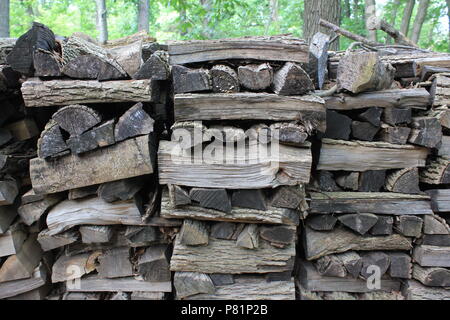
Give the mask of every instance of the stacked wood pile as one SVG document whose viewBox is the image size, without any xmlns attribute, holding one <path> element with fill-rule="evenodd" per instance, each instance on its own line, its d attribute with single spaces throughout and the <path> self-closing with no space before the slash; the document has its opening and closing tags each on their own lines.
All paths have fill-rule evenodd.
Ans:
<svg viewBox="0 0 450 320">
<path fill-rule="evenodd" d="M 174 92 L 174 122 L 170 141 L 161 141 L 158 153 L 159 181 L 168 188 L 162 194 L 161 217 L 184 219 L 182 227 L 176 237 L 170 267 L 175 272 L 174 283 L 177 299 L 295 299 L 295 288 L 292 273 L 296 253 L 297 227 L 306 208 L 304 186 L 309 181 L 312 162 L 310 135 L 316 131 L 325 131 L 325 111 L 323 99 L 310 95 L 315 86 L 303 66 L 308 60 L 308 47 L 300 40 L 288 37 L 271 37 L 178 42 L 168 44 Z"/>
<path fill-rule="evenodd" d="M 169 268 L 171 229 L 180 223 L 159 218 L 156 214 L 159 203 L 160 193 L 156 173 L 156 154 L 159 135 L 164 131 L 169 117 L 166 109 L 169 72 L 167 53 L 156 43 L 145 43 L 141 36 L 131 43 L 106 49 L 80 33 L 67 38 L 55 36 L 52 31 L 42 24 L 34 23 L 32 28 L 18 40 L 6 58 L 12 69 L 22 75 L 23 81 L 20 89 L 26 109 L 43 116 L 44 124 L 32 143 L 34 153 L 26 157 L 27 168 L 21 168 L 30 178 L 33 189 L 22 196 L 18 212 L 25 225 L 30 225 L 34 232 L 28 239 L 20 229 L 5 226 L 2 243 L 2 256 L 16 254 L 4 262 L 0 271 L 7 286 L 1 292 L 29 291 L 45 284 L 51 284 L 52 291 L 32 298 L 42 298 L 49 294 L 50 299 L 164 299 L 172 292 L 171 274 Z M 18 192 L 15 184 L 5 179 L 2 205 L 12 205 Z M 13 124 L 8 126 L 14 136 L 15 130 L 22 134 L 28 122 Z M 43 256 L 50 257 L 48 272 L 44 273 L 39 262 Z M 26 272 L 30 282 L 15 284 L 12 280 L 25 278 Z M 2 206 L 6 218 L 8 206 Z"/>
</svg>

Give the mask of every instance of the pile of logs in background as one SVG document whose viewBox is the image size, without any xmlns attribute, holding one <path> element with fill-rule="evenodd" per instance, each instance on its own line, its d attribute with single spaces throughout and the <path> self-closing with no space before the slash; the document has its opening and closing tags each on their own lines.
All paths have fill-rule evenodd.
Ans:
<svg viewBox="0 0 450 320">
<path fill-rule="evenodd" d="M 31 29 L 17 40 L 0 38 L 0 299 L 121 299 L 283 299 L 287 300 L 450 299 L 450 230 L 449 226 L 450 192 L 450 56 L 416 49 L 376 50 L 349 50 L 345 52 L 328 52 L 330 38 L 318 32 L 310 43 L 288 36 L 173 42 L 163 46 L 140 34 L 101 46 L 82 33 L 63 38 L 36 22 Z"/>
</svg>

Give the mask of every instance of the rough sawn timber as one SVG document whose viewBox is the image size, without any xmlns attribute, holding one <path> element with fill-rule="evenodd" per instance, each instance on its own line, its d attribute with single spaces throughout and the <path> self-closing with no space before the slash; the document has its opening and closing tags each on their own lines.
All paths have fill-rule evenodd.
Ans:
<svg viewBox="0 0 450 320">
<path fill-rule="evenodd" d="M 151 137 L 149 135 L 127 140 L 109 147 L 93 151 L 81 156 L 72 155 L 68 155 L 58 159 L 47 161 L 41 158 L 35 158 L 30 161 L 30 174 L 34 191 L 38 193 L 46 194 L 108 182 L 153 173 L 154 167 L 152 162 L 153 154 L 149 141 Z"/>
</svg>

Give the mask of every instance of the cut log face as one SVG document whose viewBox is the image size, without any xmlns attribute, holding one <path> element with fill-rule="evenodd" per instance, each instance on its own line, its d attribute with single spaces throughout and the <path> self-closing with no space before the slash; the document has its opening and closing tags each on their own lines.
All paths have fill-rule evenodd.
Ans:
<svg viewBox="0 0 450 320">
<path fill-rule="evenodd" d="M 323 276 L 336 277 L 343 278 L 347 276 L 347 271 L 341 260 L 337 256 L 333 255 L 329 255 L 320 258 L 315 261 L 315 266 L 318 272 Z"/>
<path fill-rule="evenodd" d="M 15 254 L 19 252 L 22 245 L 27 238 L 27 234 L 23 228 L 19 224 L 15 223 L 8 229 L 8 231 L 0 235 L 0 257 L 3 257 Z"/>
<path fill-rule="evenodd" d="M 341 190 L 337 185 L 335 181 L 334 177 L 332 173 L 328 171 L 319 171 L 315 178 L 315 182 L 318 186 L 320 190 L 325 191 L 339 191 Z"/>
<path fill-rule="evenodd" d="M 410 237 L 420 237 L 422 233 L 423 219 L 419 217 L 415 216 L 407 215 L 403 215 L 398 217 L 397 216 L 396 224 L 396 228 L 399 232 L 405 236 Z"/>
<path fill-rule="evenodd" d="M 352 120 L 348 116 L 344 115 L 332 110 L 327 110 L 326 113 L 327 119 L 326 126 L 325 137 L 330 139 L 345 140 L 349 140 L 351 130 Z"/>
<path fill-rule="evenodd" d="M 230 240 L 232 239 L 235 232 L 236 228 L 237 225 L 235 223 L 225 222 L 220 222 L 218 223 L 214 223 L 211 228 L 210 237 L 212 238 L 219 239 Z"/>
<path fill-rule="evenodd" d="M 115 248 L 107 251 L 102 254 L 98 257 L 99 264 L 96 268 L 98 272 L 98 276 L 101 278 L 118 278 L 125 277 L 133 275 L 133 265 L 131 265 L 129 248 L 125 247 L 126 248 Z"/>
<path fill-rule="evenodd" d="M 40 77 L 57 77 L 62 76 L 60 63 L 53 53 L 41 50 L 36 50 L 33 55 L 33 63 L 35 70 L 34 75 Z"/>
<path fill-rule="evenodd" d="M 386 190 L 393 192 L 409 194 L 416 194 L 420 193 L 419 184 L 419 174 L 417 168 L 405 168 L 407 169 L 398 170 L 391 172 L 386 178 L 386 185 L 385 183 Z"/>
<path fill-rule="evenodd" d="M 267 63 L 258 65 L 254 64 L 243 66 L 238 67 L 238 78 L 241 85 L 246 88 L 253 91 L 261 91 L 269 87 L 273 81 L 273 68 Z"/>
<path fill-rule="evenodd" d="M 7 231 L 17 216 L 18 214 L 17 209 L 17 205 L 11 205 L 9 206 L 0 206 L 0 234 L 7 232 Z"/>
<path fill-rule="evenodd" d="M 381 122 L 381 116 L 383 112 L 383 108 L 372 107 L 370 108 L 369 108 L 365 111 L 359 114 L 358 118 L 359 118 L 364 121 L 368 122 L 374 126 L 380 126 Z"/>
<path fill-rule="evenodd" d="M 77 241 L 79 237 L 79 233 L 75 230 L 69 230 L 65 232 L 58 234 L 54 235 L 50 235 L 48 229 L 41 231 L 38 235 L 37 239 L 43 251 L 49 251 L 61 247 L 68 245 Z"/>
<path fill-rule="evenodd" d="M 229 213 L 231 212 L 231 199 L 229 195 L 225 189 L 214 189 L 196 188 L 192 188 L 189 193 L 191 200 L 198 202 L 201 207 L 208 208 L 218 210 Z"/>
<path fill-rule="evenodd" d="M 302 95 L 314 89 L 314 85 L 309 76 L 299 65 L 291 62 L 287 62 L 282 68 L 275 72 L 273 78 L 272 89 L 276 94 L 285 95 Z"/>
<path fill-rule="evenodd" d="M 48 212 L 49 209 L 58 203 L 62 200 L 62 195 L 58 194 L 51 195 L 45 196 L 43 200 L 41 200 L 20 206 L 18 209 L 18 213 L 24 223 L 30 226 L 34 223 L 38 221 L 44 214 Z"/>
<path fill-rule="evenodd" d="M 49 162 L 41 158 L 32 159 L 30 163 L 30 174 L 35 192 L 40 193 L 54 193 L 66 190 L 143 175 L 153 173 L 153 166 L 151 162 L 153 152 L 150 148 L 149 143 L 149 135 L 127 140 L 115 145 L 88 153 L 82 157 L 71 155 Z"/>
<path fill-rule="evenodd" d="M 32 277 L 25 279 L 18 280 L 5 282 L 0 284 L 0 299 L 15 297 L 22 294 L 30 291 L 36 289 L 43 287 L 47 282 L 47 275 L 48 273 L 45 266 L 41 263 L 34 271 Z"/>
<path fill-rule="evenodd" d="M 126 45 L 112 48 L 108 51 L 111 55 L 129 76 L 132 77 L 140 68 L 143 62 L 142 55 L 142 39 Z"/>
<path fill-rule="evenodd" d="M 205 91 L 210 91 L 212 88 L 211 84 L 211 80 L 209 70 L 203 69 L 192 69 L 182 66 L 176 65 L 172 67 L 172 76 L 174 88 L 174 93 L 183 93 Z"/>
<path fill-rule="evenodd" d="M 259 233 L 258 226 L 254 224 L 249 224 L 245 226 L 245 227 L 240 233 L 237 238 L 236 242 L 236 246 L 240 248 L 251 249 L 258 249 L 259 245 Z"/>
<path fill-rule="evenodd" d="M 200 294 L 215 294 L 215 287 L 211 279 L 207 274 L 195 272 L 176 272 L 174 278 L 174 285 L 176 292 L 178 298 L 185 298 L 193 295 Z"/>
<path fill-rule="evenodd" d="M 235 283 L 234 279 L 234 275 L 230 274 L 211 274 L 209 275 L 215 286 L 229 285 Z"/>
<path fill-rule="evenodd" d="M 434 78 L 433 83 L 430 92 L 432 99 L 432 104 L 434 107 L 448 105 L 450 101 L 450 94 L 449 90 L 450 84 L 450 79 L 449 74 L 439 74 Z"/>
<path fill-rule="evenodd" d="M 439 157 L 435 160 L 431 160 L 429 164 L 422 170 L 420 172 L 420 182 L 431 184 L 446 184 L 450 183 L 450 160 L 443 157 Z"/>
<path fill-rule="evenodd" d="M 375 126 L 368 122 L 353 121 L 352 124 L 352 135 L 356 140 L 369 141 L 373 141 L 375 136 L 379 130 L 379 127 Z"/>
<path fill-rule="evenodd" d="M 212 80 L 212 91 L 216 93 L 232 93 L 240 91 L 240 86 L 238 76 L 235 70 L 230 67 L 226 65 L 215 65 L 210 71 L 211 76 Z"/>
<path fill-rule="evenodd" d="M 133 76 L 133 79 L 143 79 L 160 80 L 164 81 L 169 79 L 170 75 L 170 68 L 168 62 L 168 57 L 167 52 L 163 51 L 157 51 L 151 55 L 140 68 Z"/>
<path fill-rule="evenodd" d="M 374 274 L 373 266 L 378 267 L 380 272 L 380 276 L 383 276 L 387 271 L 390 265 L 390 259 L 389 255 L 383 252 L 369 252 L 362 254 L 362 260 L 363 262 L 361 272 L 361 276 L 365 279 Z"/>
<path fill-rule="evenodd" d="M 263 211 L 267 210 L 267 207 L 265 195 L 261 189 L 247 189 L 245 190 L 237 190 L 232 193 L 231 203 L 232 207 L 238 207 L 259 210 L 263 210 Z"/>
<path fill-rule="evenodd" d="M 425 192 L 430 195 L 431 199 L 431 205 L 432 209 L 435 213 L 444 212 L 450 212 L 450 190 L 444 189 L 432 189 Z"/>
<path fill-rule="evenodd" d="M 419 245 L 414 248 L 413 257 L 418 264 L 423 267 L 450 267 L 450 247 L 445 247 L 426 245 Z"/>
<path fill-rule="evenodd" d="M 433 148 L 438 147 L 441 142 L 442 138 L 442 128 L 438 119 L 431 117 L 414 117 L 411 125 L 413 129 L 412 130 L 408 141 L 413 144 L 424 146 L 428 148 Z"/>
<path fill-rule="evenodd" d="M 145 182 L 145 178 L 141 176 L 138 177 L 109 182 L 102 184 L 98 187 L 97 193 L 99 197 L 105 201 L 110 203 L 116 201 L 123 201 L 132 199 L 144 186 Z"/>
<path fill-rule="evenodd" d="M 357 252 L 351 251 L 334 255 L 336 257 L 340 260 L 343 265 L 348 273 L 350 275 L 354 278 L 360 277 L 359 276 L 362 268 L 362 264 L 363 262 L 361 257 Z"/>
<path fill-rule="evenodd" d="M 336 183 L 342 188 L 348 190 L 357 191 L 359 187 L 359 172 L 349 172 L 351 173 L 346 173 L 339 175 L 336 179 Z"/>
<path fill-rule="evenodd" d="M 312 38 L 310 43 L 309 66 L 309 74 L 316 84 L 317 89 L 322 89 L 324 82 L 328 76 L 328 52 L 330 37 L 318 31 Z"/>
<path fill-rule="evenodd" d="M 385 64 L 379 60 L 378 53 L 368 52 L 365 53 L 347 54 L 340 60 L 337 73 L 338 90 L 346 90 L 355 94 L 365 91 L 369 91 L 387 89 L 390 87 L 394 79 L 395 69 L 389 64 Z"/>
<path fill-rule="evenodd" d="M 94 243 L 106 243 L 110 241 L 111 241 L 113 234 L 113 229 L 109 226 L 81 226 L 79 229 L 80 235 L 81 233 L 82 242 L 87 244 Z"/>
<path fill-rule="evenodd" d="M 370 231 L 370 234 L 375 235 L 391 235 L 393 232 L 394 219 L 390 216 L 378 216 L 378 219 L 376 223 L 372 228 Z"/>
<path fill-rule="evenodd" d="M 78 255 L 71 256 L 63 254 L 57 259 L 53 265 L 51 279 L 52 283 L 62 282 L 80 278 L 84 275 L 89 273 L 95 270 L 94 260 L 102 253 L 98 251 L 97 252 L 77 254 Z"/>
<path fill-rule="evenodd" d="M 389 255 L 391 264 L 390 262 L 389 274 L 391 277 L 396 278 L 411 279 L 412 266 L 411 259 L 410 255 L 405 253 L 397 252 L 390 252 Z"/>
<path fill-rule="evenodd" d="M 413 278 L 419 281 L 426 286 L 433 287 L 450 287 L 450 270 L 443 268 L 424 268 L 416 264 L 415 263 L 413 270 Z"/>
<path fill-rule="evenodd" d="M 146 248 L 145 253 L 139 257 L 138 264 L 138 273 L 143 277 L 145 281 L 156 282 L 171 281 L 171 273 L 169 269 L 170 266 L 167 252 L 168 250 L 168 245 L 154 245 Z"/>
<path fill-rule="evenodd" d="M 302 146 L 305 142 L 308 137 L 307 129 L 300 125 L 289 123 L 275 123 L 270 126 L 271 133 L 273 138 L 279 141 L 280 143 L 295 146 Z"/>
<path fill-rule="evenodd" d="M 380 140 L 386 142 L 393 144 L 406 144 L 411 131 L 411 128 L 405 127 L 395 127 L 385 126 L 381 128 L 380 135 Z"/>
<path fill-rule="evenodd" d="M 275 189 L 272 193 L 270 200 L 270 205 L 274 207 L 286 208 L 291 209 L 298 209 L 303 201 L 304 201 L 305 197 L 304 189 L 302 189 L 296 186 L 291 187 L 289 186 L 282 186 Z"/>
<path fill-rule="evenodd" d="M 450 233 L 450 228 L 446 221 L 444 219 L 437 215 L 431 215 L 427 216 L 424 216 L 424 220 L 423 229 L 424 234 L 433 235 L 449 235 Z"/>
<path fill-rule="evenodd" d="M 338 219 L 342 224 L 362 235 L 366 234 L 377 222 L 378 218 L 376 215 L 368 213 L 361 213 L 359 214 L 347 214 L 339 216 Z"/>
<path fill-rule="evenodd" d="M 359 175 L 359 184 L 358 191 L 363 192 L 378 192 L 385 184 L 386 171 L 384 170 L 370 170 L 362 172 Z"/>
<path fill-rule="evenodd" d="M 309 217 L 306 221 L 306 225 L 310 228 L 317 231 L 328 231 L 333 230 L 334 227 L 337 221 L 336 217 L 332 215 L 314 215 Z"/>
<path fill-rule="evenodd" d="M 175 185 L 170 185 L 168 186 L 170 202 L 173 206 L 180 206 L 187 205 L 191 204 L 191 200 L 188 192 L 182 187 Z"/>
<path fill-rule="evenodd" d="M 15 200 L 18 195 L 19 191 L 18 183 L 13 179 L 12 180 L 8 180 L 0 181 L 0 206 L 9 205 L 13 204 Z"/>
<path fill-rule="evenodd" d="M 412 115 L 411 108 L 401 108 L 393 107 L 391 108 L 385 108 L 383 114 L 383 121 L 388 124 L 393 125 L 393 126 L 398 124 L 405 123 L 407 124 L 411 122 L 412 118 Z"/>
<path fill-rule="evenodd" d="M 56 121 L 50 120 L 46 125 L 44 130 L 42 132 L 40 137 L 38 141 L 38 156 L 41 158 L 46 158 L 54 156 L 68 149 L 67 145 L 63 138 L 60 127 Z"/>
<path fill-rule="evenodd" d="M 192 220 L 184 220 L 183 225 L 181 229 L 178 237 L 180 242 L 185 245 L 193 246 L 204 245 L 208 245 L 209 232 L 205 223 L 200 221 Z"/>
<path fill-rule="evenodd" d="M 267 241 L 276 247 L 284 247 L 296 241 L 296 231 L 294 228 L 286 226 L 273 226 L 269 227 L 265 226 L 261 226 L 259 234 L 261 238 Z"/>
<path fill-rule="evenodd" d="M 83 55 L 75 58 L 66 63 L 62 69 L 62 73 L 71 78 L 76 79 L 98 79 L 102 69 L 106 63 L 99 58 L 95 56 L 91 55 Z M 122 77 L 121 73 L 117 73 L 118 78 Z"/>
<path fill-rule="evenodd" d="M 66 131 L 75 136 L 80 134 L 88 130 L 96 125 L 101 122 L 101 116 L 94 110 L 88 107 L 80 105 L 72 105 L 60 109 L 55 113 L 53 114 L 52 119 L 56 121 L 59 126 Z"/>
</svg>

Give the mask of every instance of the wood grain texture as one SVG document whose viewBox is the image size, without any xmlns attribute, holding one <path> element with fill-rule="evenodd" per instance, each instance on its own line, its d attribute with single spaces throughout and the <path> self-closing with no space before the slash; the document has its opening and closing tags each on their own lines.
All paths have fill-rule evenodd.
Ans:
<svg viewBox="0 0 450 320">
<path fill-rule="evenodd" d="M 70 288 L 66 286 L 67 292 L 116 292 L 120 291 L 127 292 L 137 291 L 148 292 L 172 292 L 172 285 L 170 281 L 160 282 L 149 282 L 136 279 L 132 277 L 128 277 L 113 279 L 104 279 L 98 278 L 95 274 L 90 276 L 86 276 L 81 278 L 80 284 L 80 288 Z"/>
<path fill-rule="evenodd" d="M 115 145 L 87 153 L 81 156 L 69 155 L 63 157 L 55 160 L 47 161 L 41 158 L 35 158 L 30 161 L 30 174 L 34 190 L 38 193 L 54 193 L 66 190 L 112 181 L 143 175 L 153 173 L 151 142 L 151 138 L 148 135 L 124 141 Z"/>
<path fill-rule="evenodd" d="M 239 146 L 228 151 L 229 146 L 224 147 L 225 161 L 221 159 L 205 159 L 207 152 L 198 152 L 191 155 L 190 150 L 184 150 L 179 142 L 161 141 L 159 146 L 158 157 L 159 180 L 160 184 L 174 184 L 194 187 L 240 189 L 254 189 L 272 187 L 283 185 L 295 185 L 309 182 L 312 158 L 310 149 L 279 145 L 279 155 L 272 155 L 266 147 L 261 144 L 256 147 L 260 150 L 264 149 L 268 152 L 250 152 L 252 146 Z"/>
<path fill-rule="evenodd" d="M 413 254 L 413 258 L 420 266 L 425 267 L 450 267 L 450 247 L 444 247 L 425 245 L 420 245 L 415 247 Z"/>
<path fill-rule="evenodd" d="M 24 100 L 27 107 L 39 107 L 68 105 L 85 103 L 106 103 L 129 102 L 150 102 L 155 101 L 157 94 L 155 83 L 150 80 L 132 80 L 110 81 L 101 82 L 97 81 L 69 80 L 58 80 L 42 81 L 36 78 L 31 78 L 24 83 L 21 89 Z"/>
<path fill-rule="evenodd" d="M 442 212 L 450 212 L 450 189 L 432 189 L 427 191 L 431 198 L 431 202 L 432 210 L 437 213 Z"/>
<path fill-rule="evenodd" d="M 443 288 L 428 287 L 423 285 L 417 281 L 413 280 L 408 280 L 403 288 L 403 293 L 407 300 L 450 300 L 450 290 Z"/>
<path fill-rule="evenodd" d="M 28 292 L 41 287 L 45 285 L 47 281 L 47 274 L 46 266 L 45 268 L 42 263 L 34 270 L 32 277 L 25 279 L 17 280 L 0 283 L 0 299 L 8 298 L 11 297 L 16 296 L 23 293 Z"/>
<path fill-rule="evenodd" d="M 389 169 L 397 169 L 411 167 L 421 167 L 425 166 L 425 161 L 428 154 L 428 149 L 409 145 L 396 145 L 384 142 L 370 142 L 323 139 L 319 162 L 318 166 L 318 170 L 329 170 L 333 171 L 337 170 L 354 171 L 380 170 Z"/>
<path fill-rule="evenodd" d="M 240 120 L 244 119 L 286 121 L 299 120 L 305 123 L 311 123 L 313 127 L 325 133 L 326 125 L 326 118 L 324 104 L 324 100 L 319 97 L 309 95 L 303 96 L 280 96 L 275 94 L 263 93 L 250 93 L 221 93 L 199 94 L 176 94 L 174 100 L 175 121 L 204 120 Z"/>
<path fill-rule="evenodd" d="M 273 36 L 271 37 L 247 37 L 230 39 L 178 41 L 168 42 L 168 50 L 170 57 L 169 61 L 171 65 L 210 61 L 214 60 L 237 59 L 250 59 L 267 61 L 289 61 L 301 63 L 308 62 L 309 58 L 308 54 L 309 50 L 308 45 L 302 40 L 287 36 Z"/>
</svg>

